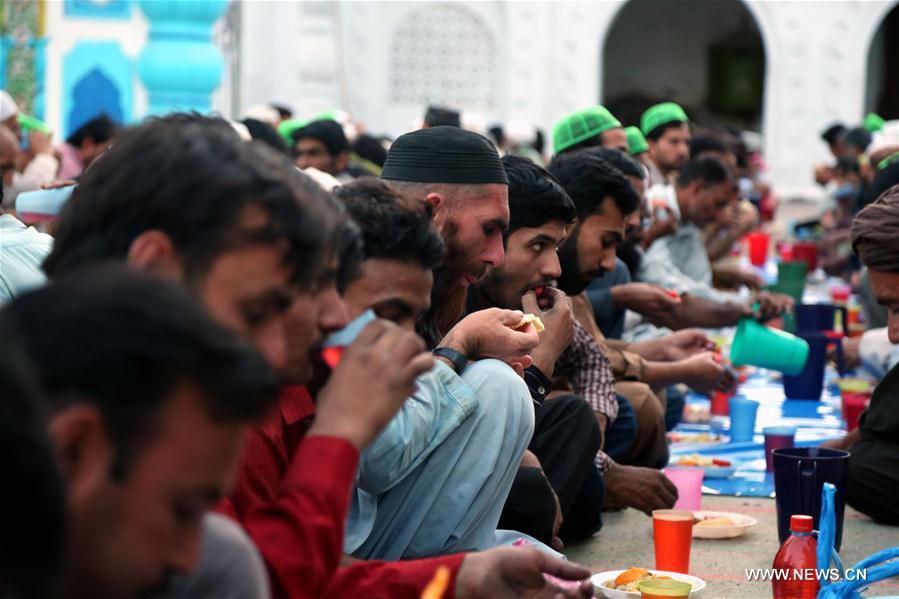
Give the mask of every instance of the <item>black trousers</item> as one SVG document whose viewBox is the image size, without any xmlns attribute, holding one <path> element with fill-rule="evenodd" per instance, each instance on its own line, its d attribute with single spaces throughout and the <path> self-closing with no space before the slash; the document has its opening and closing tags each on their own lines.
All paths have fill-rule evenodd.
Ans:
<svg viewBox="0 0 899 599">
<path fill-rule="evenodd" d="M 863 440 L 851 448 L 851 454 L 849 462 L 849 482 L 847 492 L 847 502 L 855 509 L 869 516 L 876 521 L 887 524 L 899 525 L 899 504 L 896 499 L 899 495 L 899 444 L 883 441 Z"/>
<path fill-rule="evenodd" d="M 567 542 L 590 536 L 601 527 L 601 509 L 604 489 L 602 479 L 592 462 L 600 445 L 600 434 L 594 414 L 587 403 L 579 396 L 565 395 L 544 401 L 536 410 L 534 435 L 528 447 L 540 460 L 545 476 L 534 468 L 520 468 L 512 487 L 499 522 L 499 528 L 515 530 L 528 534 L 546 544 L 551 543 L 555 512 L 555 504 L 551 490 L 555 490 L 560 503 L 564 521 L 559 536 Z"/>
</svg>

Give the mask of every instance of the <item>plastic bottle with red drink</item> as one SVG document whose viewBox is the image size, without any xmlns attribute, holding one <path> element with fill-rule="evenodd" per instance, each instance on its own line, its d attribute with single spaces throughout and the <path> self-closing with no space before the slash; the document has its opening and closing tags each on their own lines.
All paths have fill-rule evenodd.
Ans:
<svg viewBox="0 0 899 599">
<path fill-rule="evenodd" d="M 790 523 L 791 535 L 783 544 L 775 557 L 773 565 L 775 572 L 772 582 L 774 599 L 816 599 L 820 584 L 816 576 L 812 575 L 815 571 L 817 560 L 816 553 L 817 541 L 813 534 L 813 518 L 807 515 L 792 515 Z"/>
</svg>

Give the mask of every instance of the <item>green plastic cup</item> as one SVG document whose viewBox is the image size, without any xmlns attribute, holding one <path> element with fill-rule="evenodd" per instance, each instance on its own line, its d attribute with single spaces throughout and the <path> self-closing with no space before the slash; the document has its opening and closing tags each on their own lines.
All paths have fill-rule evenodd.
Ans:
<svg viewBox="0 0 899 599">
<path fill-rule="evenodd" d="M 801 303 L 804 294 L 805 286 L 805 279 L 793 280 L 779 281 L 776 283 L 767 287 L 766 290 L 772 292 L 785 294 L 793 298 L 797 303 Z"/>
<path fill-rule="evenodd" d="M 798 375 L 803 369 L 808 358 L 809 346 L 805 340 L 789 333 L 764 326 L 750 318 L 743 318 L 739 324 L 731 346 L 730 359 L 735 366 L 750 365 L 779 371 L 792 376 Z"/>
<path fill-rule="evenodd" d="M 639 583 L 637 587 L 642 597 L 654 599 L 658 597 L 687 599 L 692 591 L 692 585 L 688 582 L 666 579 L 660 580 L 648 580 Z"/>
<path fill-rule="evenodd" d="M 786 261 L 778 263 L 778 282 L 780 283 L 788 281 L 805 281 L 807 273 L 808 266 L 805 261 Z"/>
<path fill-rule="evenodd" d="M 21 128 L 29 131 L 34 130 L 44 133 L 50 133 L 50 129 L 48 125 L 42 121 L 30 115 L 22 113 L 17 114 L 17 122 Z"/>
</svg>

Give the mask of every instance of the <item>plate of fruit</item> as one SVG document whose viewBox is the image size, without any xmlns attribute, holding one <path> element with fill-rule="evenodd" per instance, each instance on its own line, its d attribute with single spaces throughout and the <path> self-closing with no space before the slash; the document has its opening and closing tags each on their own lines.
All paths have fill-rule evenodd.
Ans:
<svg viewBox="0 0 899 599">
<path fill-rule="evenodd" d="M 750 516 L 736 513 L 712 511 L 694 511 L 694 524 L 692 534 L 693 538 L 714 539 L 725 539 L 743 536 L 749 529 L 757 524 L 757 520 Z"/>
<path fill-rule="evenodd" d="M 695 467 L 702 468 L 705 472 L 705 478 L 726 478 L 734 474 L 736 468 L 730 460 L 697 454 L 681 455 L 672 464 L 681 467 Z"/>
</svg>

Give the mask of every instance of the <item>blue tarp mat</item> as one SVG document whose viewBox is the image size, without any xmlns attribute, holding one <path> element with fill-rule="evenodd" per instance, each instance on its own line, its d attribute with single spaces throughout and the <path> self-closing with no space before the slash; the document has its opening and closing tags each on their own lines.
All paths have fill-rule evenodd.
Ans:
<svg viewBox="0 0 899 599">
<path fill-rule="evenodd" d="M 756 422 L 755 437 L 752 442 L 728 443 L 726 439 L 729 428 L 729 418 L 716 417 L 708 424 L 681 423 L 673 432 L 685 434 L 714 433 L 725 435 L 725 441 L 717 444 L 705 444 L 673 443 L 670 447 L 673 462 L 681 455 L 694 453 L 722 458 L 732 462 L 737 469 L 731 477 L 720 479 L 705 479 L 703 487 L 704 494 L 761 497 L 774 497 L 773 477 L 765 469 L 763 429 L 770 426 L 797 426 L 796 447 L 815 446 L 826 440 L 841 437 L 845 432 L 845 425 L 840 416 L 840 398 L 838 389 L 831 384 L 836 373 L 828 369 L 821 400 L 785 400 L 780 374 L 763 370 L 758 371 L 739 387 L 739 394 L 760 403 Z M 692 393 L 687 399 L 688 403 L 708 403 L 709 399 Z"/>
</svg>

